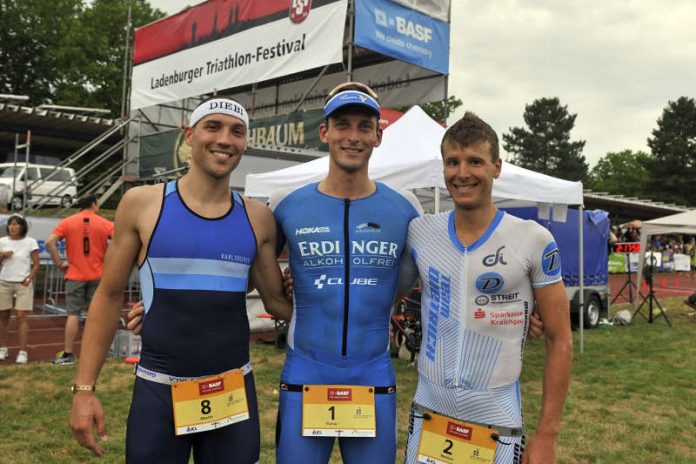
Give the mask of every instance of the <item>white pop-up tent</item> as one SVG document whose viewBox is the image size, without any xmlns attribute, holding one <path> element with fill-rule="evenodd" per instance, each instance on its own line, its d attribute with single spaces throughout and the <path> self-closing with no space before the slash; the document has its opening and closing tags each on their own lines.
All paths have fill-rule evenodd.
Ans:
<svg viewBox="0 0 696 464">
<path fill-rule="evenodd" d="M 642 251 L 639 256 L 638 283 L 640 284 L 643 272 L 643 266 L 645 254 L 648 251 L 646 247 L 650 236 L 660 234 L 677 234 L 682 233 L 696 235 L 696 210 L 689 211 L 642 222 L 640 244 Z"/>
<path fill-rule="evenodd" d="M 395 188 L 415 189 L 420 188 L 444 188 L 442 159 L 439 146 L 446 129 L 431 118 L 418 106 L 414 106 L 397 121 L 385 129 L 381 146 L 373 151 L 369 166 L 369 174 L 371 179 L 385 183 Z M 494 201 L 501 206 L 557 205 L 563 207 L 582 204 L 582 184 L 559 179 L 518 167 L 504 162 L 501 175 L 494 183 L 493 192 Z M 267 197 L 277 189 L 303 185 L 322 180 L 328 172 L 328 156 L 306 163 L 266 173 L 247 175 L 245 194 L 254 197 Z"/>
</svg>

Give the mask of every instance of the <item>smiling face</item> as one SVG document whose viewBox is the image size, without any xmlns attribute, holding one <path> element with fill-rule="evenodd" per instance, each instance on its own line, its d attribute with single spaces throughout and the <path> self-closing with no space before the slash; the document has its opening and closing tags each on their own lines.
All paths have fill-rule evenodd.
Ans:
<svg viewBox="0 0 696 464">
<path fill-rule="evenodd" d="M 247 142 L 247 128 L 241 120 L 235 117 L 223 114 L 211 114 L 201 119 L 192 127 L 187 127 L 185 133 L 186 143 L 191 146 L 191 168 L 200 170 L 214 178 L 219 179 L 229 175 L 238 165 Z"/>
<path fill-rule="evenodd" d="M 444 168 L 444 181 L 457 209 L 468 210 L 474 210 L 484 208 L 492 205 L 492 193 L 493 181 L 500 176 L 502 162 L 499 157 L 495 162 L 490 149 L 490 143 L 486 141 L 469 146 L 462 147 L 451 142 L 444 143 L 442 147 Z"/>
<path fill-rule="evenodd" d="M 382 137 L 382 131 L 379 126 L 377 117 L 369 112 L 353 109 L 349 109 L 345 111 L 337 111 L 328 118 L 320 127 L 320 139 L 329 146 L 331 165 L 343 171 L 351 173 L 367 170 L 370 157 L 374 148 L 380 145 Z"/>
</svg>

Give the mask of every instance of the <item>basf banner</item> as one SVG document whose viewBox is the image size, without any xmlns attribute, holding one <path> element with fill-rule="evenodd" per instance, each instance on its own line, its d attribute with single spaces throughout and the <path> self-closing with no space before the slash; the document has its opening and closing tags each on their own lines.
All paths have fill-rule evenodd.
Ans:
<svg viewBox="0 0 696 464">
<path fill-rule="evenodd" d="M 211 0 L 177 14 L 136 30 L 132 81 L 131 110 L 224 89 L 263 81 L 342 61 L 342 45 L 348 0 Z"/>
<path fill-rule="evenodd" d="M 391 0 L 355 0 L 356 8 L 355 43 L 360 46 L 394 58 L 444 74 L 448 74 L 449 60 L 449 27 L 448 23 L 400 5 Z"/>
</svg>

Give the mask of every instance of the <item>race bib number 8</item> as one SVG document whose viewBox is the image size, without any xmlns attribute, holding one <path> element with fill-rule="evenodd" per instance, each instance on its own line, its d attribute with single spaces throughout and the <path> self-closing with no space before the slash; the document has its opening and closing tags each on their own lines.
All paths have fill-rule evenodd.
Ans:
<svg viewBox="0 0 696 464">
<path fill-rule="evenodd" d="M 303 428 L 302 435 L 306 436 L 361 437 L 376 437 L 374 388 L 369 386 L 321 385 L 304 385 L 303 390 Z"/>
<path fill-rule="evenodd" d="M 423 421 L 421 437 L 418 454 L 418 462 L 429 464 L 482 464 L 493 463 L 495 453 L 496 443 L 491 437 L 496 431 L 489 428 L 455 420 L 435 413 L 429 413 L 431 419 Z"/>
<path fill-rule="evenodd" d="M 248 419 L 249 414 L 242 370 L 236 370 L 217 376 L 174 383 L 171 387 L 174 411 L 175 429 L 175 435 L 181 435 L 216 429 Z"/>
</svg>

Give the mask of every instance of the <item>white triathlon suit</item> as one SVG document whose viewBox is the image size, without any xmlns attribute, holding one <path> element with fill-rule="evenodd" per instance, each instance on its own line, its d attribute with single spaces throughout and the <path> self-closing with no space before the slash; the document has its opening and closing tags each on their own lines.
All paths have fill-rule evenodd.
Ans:
<svg viewBox="0 0 696 464">
<path fill-rule="evenodd" d="M 414 403 L 424 408 L 461 420 L 514 429 L 523 428 L 519 379 L 529 318 L 534 308 L 534 289 L 561 281 L 561 268 L 558 248 L 551 234 L 537 223 L 520 219 L 499 210 L 484 235 L 469 246 L 463 246 L 456 236 L 453 212 L 418 217 L 410 223 L 407 246 L 418 267 L 422 285 L 421 307 L 422 343 L 418 361 L 419 380 Z M 523 448 L 521 432 L 516 436 L 501 436 L 497 446 L 495 464 L 517 463 Z M 416 414 L 411 417 L 406 463 L 416 463 L 423 417 Z"/>
</svg>

